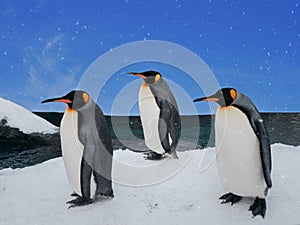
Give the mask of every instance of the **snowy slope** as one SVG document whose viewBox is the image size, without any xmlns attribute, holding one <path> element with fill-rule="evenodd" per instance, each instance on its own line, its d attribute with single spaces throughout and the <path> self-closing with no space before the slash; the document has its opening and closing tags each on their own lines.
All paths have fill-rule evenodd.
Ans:
<svg viewBox="0 0 300 225">
<path fill-rule="evenodd" d="M 45 120 L 37 116 L 23 107 L 12 102 L 4 99 L 0 97 L 0 121 L 3 119 L 7 120 L 7 124 L 6 125 L 11 127 L 13 128 L 17 128 L 24 133 L 28 134 L 33 133 L 50 133 L 48 134 L 56 133 L 59 129 Z"/>
<path fill-rule="evenodd" d="M 211 153 L 215 150 L 211 147 L 203 151 L 194 151 L 179 153 L 179 160 L 164 160 L 160 162 L 145 161 L 141 154 L 120 150 L 116 152 L 114 162 L 114 182 L 115 199 L 99 201 L 87 206 L 67 209 L 66 201 L 72 199 L 69 195 L 71 191 L 68 185 L 62 159 L 54 159 L 35 166 L 17 170 L 7 169 L 0 171 L 0 225 L 36 224 L 67 224 L 80 225 L 84 224 L 95 225 L 159 225 L 196 225 L 203 224 L 218 225 L 262 224 L 266 225 L 285 224 L 295 225 L 300 223 L 300 216 L 299 212 L 300 206 L 300 147 L 292 147 L 274 143 L 272 147 L 273 153 L 273 182 L 274 186 L 271 190 L 267 199 L 267 212 L 265 220 L 260 217 L 252 218 L 248 209 L 253 199 L 244 199 L 239 203 L 232 206 L 220 204 L 218 198 L 224 191 L 219 181 L 215 163 L 206 170 L 200 173 L 199 168 L 202 157 L 207 153 Z M 130 177 L 134 177 L 144 183 L 152 176 L 156 179 L 156 174 L 162 173 L 162 167 L 169 168 L 169 166 L 173 168 L 180 168 L 177 172 L 164 181 L 152 185 L 142 186 L 125 185 L 126 182 L 131 182 Z M 138 168 L 134 173 L 124 169 L 125 165 Z M 147 168 L 152 168 L 151 174 Z"/>
</svg>

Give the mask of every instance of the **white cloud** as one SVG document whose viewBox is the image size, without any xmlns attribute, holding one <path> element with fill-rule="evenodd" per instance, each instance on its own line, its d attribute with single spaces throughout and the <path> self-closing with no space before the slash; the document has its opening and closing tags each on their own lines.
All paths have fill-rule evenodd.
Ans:
<svg viewBox="0 0 300 225">
<path fill-rule="evenodd" d="M 35 13 L 42 8 L 45 7 L 45 6 L 48 2 L 48 0 L 39 0 L 35 6 L 30 11 Z"/>
<path fill-rule="evenodd" d="M 43 39 L 44 44 L 42 48 L 31 48 L 30 56 L 30 64 L 27 71 L 27 80 L 25 88 L 25 92 L 29 95 L 36 97 L 55 96 L 60 93 L 64 93 L 69 91 L 77 86 L 77 81 L 76 77 L 80 76 L 81 68 L 78 64 L 73 61 L 72 57 L 68 56 L 68 49 L 64 48 L 64 42 L 67 40 L 63 34 L 58 34 L 52 37 L 46 38 Z M 64 60 L 61 60 L 63 56 Z"/>
</svg>

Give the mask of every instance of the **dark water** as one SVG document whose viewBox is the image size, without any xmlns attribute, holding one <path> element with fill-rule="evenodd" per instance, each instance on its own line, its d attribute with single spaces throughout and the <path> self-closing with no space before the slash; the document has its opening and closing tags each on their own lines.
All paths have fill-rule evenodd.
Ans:
<svg viewBox="0 0 300 225">
<path fill-rule="evenodd" d="M 0 126 L 0 169 L 7 168 L 20 168 L 33 165 L 57 157 L 61 156 L 61 149 L 60 145 L 59 134 L 41 136 L 37 134 L 33 135 L 25 135 L 11 128 L 7 130 L 8 128 Z M 178 151 L 183 151 L 197 148 L 214 147 L 214 130 L 213 125 L 215 116 L 205 115 L 200 116 L 181 116 L 182 125 L 182 129 L 180 141 L 177 147 Z M 136 116 L 127 117 L 123 116 L 107 116 L 106 118 L 110 127 L 112 140 L 113 140 L 114 149 L 127 148 L 136 151 L 144 151 L 148 150 L 143 141 L 143 133 L 140 118 Z M 281 143 L 289 145 L 300 145 L 300 113 L 261 113 L 269 133 L 271 143 Z M 61 113 L 44 113 L 40 112 L 36 114 L 44 118 L 58 127 L 63 114 Z"/>
<path fill-rule="evenodd" d="M 300 113 L 261 113 L 263 119 L 269 134 L 271 144 L 276 143 L 281 143 L 289 145 L 300 145 Z M 210 147 L 214 146 L 214 115 L 201 115 L 199 116 L 181 116 L 182 129 L 181 134 L 181 141 L 188 142 L 193 142 L 198 147 Z M 139 116 L 124 117 L 120 116 L 115 116 L 111 117 L 107 116 L 107 120 L 110 126 L 112 138 L 114 139 L 127 140 L 131 140 L 135 138 L 143 140 L 143 132 Z"/>
</svg>

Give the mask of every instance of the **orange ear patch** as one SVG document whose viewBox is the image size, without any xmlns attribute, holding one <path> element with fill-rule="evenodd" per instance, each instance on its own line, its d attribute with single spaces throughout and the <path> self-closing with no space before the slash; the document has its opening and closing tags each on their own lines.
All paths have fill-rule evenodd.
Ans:
<svg viewBox="0 0 300 225">
<path fill-rule="evenodd" d="M 83 93 L 82 97 L 83 97 L 85 103 L 87 103 L 89 101 L 89 97 L 87 93 Z"/>
<path fill-rule="evenodd" d="M 235 100 L 236 96 L 236 91 L 233 89 L 231 89 L 230 92 L 230 94 L 233 100 Z"/>
<path fill-rule="evenodd" d="M 155 81 L 156 83 L 159 79 L 160 80 L 161 77 L 160 74 L 157 74 L 155 77 Z"/>
</svg>

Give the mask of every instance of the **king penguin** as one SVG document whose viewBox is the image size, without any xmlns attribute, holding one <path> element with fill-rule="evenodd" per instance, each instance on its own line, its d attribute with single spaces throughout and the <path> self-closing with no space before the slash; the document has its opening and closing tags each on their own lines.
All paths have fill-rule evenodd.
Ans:
<svg viewBox="0 0 300 225">
<path fill-rule="evenodd" d="M 266 211 L 266 203 L 265 198 L 268 192 L 268 189 L 272 187 L 271 174 L 271 152 L 269 138 L 268 134 L 261 117 L 257 109 L 251 100 L 245 95 L 232 88 L 223 88 L 214 94 L 208 97 L 197 98 L 193 102 L 202 101 L 214 101 L 220 105 L 217 110 L 215 116 L 215 134 L 217 161 L 217 166 L 221 182 L 228 193 L 220 197 L 221 203 L 229 203 L 233 204 L 240 201 L 244 197 L 255 197 L 254 202 L 249 209 L 254 217 L 260 214 L 264 219 Z"/>
<path fill-rule="evenodd" d="M 138 99 L 140 115 L 144 134 L 145 144 L 151 151 L 146 157 L 146 159 L 153 160 L 159 160 L 163 158 L 166 153 L 170 154 L 173 158 L 177 158 L 176 149 L 179 140 L 181 129 L 181 123 L 177 103 L 168 85 L 159 72 L 151 70 L 139 73 L 135 72 L 131 72 L 127 73 L 143 78 L 144 82 L 141 86 Z"/>
<path fill-rule="evenodd" d="M 63 97 L 53 98 L 42 101 L 42 103 L 53 102 L 62 102 L 67 104 L 67 108 L 62 119 L 60 127 L 60 132 L 62 148 L 62 153 L 68 179 L 71 187 L 74 192 L 73 196 L 77 198 L 67 202 L 72 207 L 90 204 L 99 196 L 109 197 L 113 198 L 113 193 L 111 177 L 113 148 L 108 125 L 101 109 L 86 92 L 79 90 L 73 90 Z M 91 196 L 92 191 L 96 192 Z"/>
</svg>

